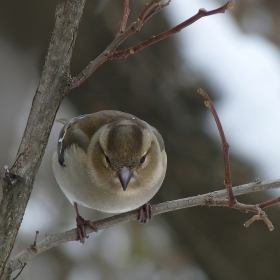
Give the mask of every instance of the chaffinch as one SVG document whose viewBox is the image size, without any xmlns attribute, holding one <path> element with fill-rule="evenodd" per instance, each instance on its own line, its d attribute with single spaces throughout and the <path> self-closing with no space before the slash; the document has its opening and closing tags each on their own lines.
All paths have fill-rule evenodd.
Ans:
<svg viewBox="0 0 280 280">
<path fill-rule="evenodd" d="M 163 139 L 158 131 L 154 127 L 132 115 L 117 111 L 108 110 L 76 117 L 66 123 L 61 130 L 56 151 L 53 156 L 53 169 L 56 180 L 66 196 L 75 207 L 79 240 L 83 243 L 86 236 L 84 228 L 84 224 L 89 224 L 96 231 L 98 230 L 92 222 L 84 220 L 79 214 L 77 204 L 105 212 L 114 213 L 121 213 L 139 208 L 139 221 L 145 223 L 152 218 L 151 207 L 148 202 L 156 193 L 161 186 L 165 176 L 167 164 L 167 158 Z"/>
</svg>

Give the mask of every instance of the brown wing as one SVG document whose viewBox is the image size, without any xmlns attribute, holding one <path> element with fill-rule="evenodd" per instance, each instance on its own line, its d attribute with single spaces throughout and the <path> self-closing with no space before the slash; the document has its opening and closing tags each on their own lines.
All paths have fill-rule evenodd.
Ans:
<svg viewBox="0 0 280 280">
<path fill-rule="evenodd" d="M 118 111 L 108 110 L 86 115 L 79 116 L 72 119 L 63 126 L 60 133 L 57 148 L 58 156 L 58 160 L 61 165 L 65 166 L 64 155 L 64 151 L 74 143 L 85 151 L 86 154 L 90 140 L 95 133 L 103 126 L 114 121 L 127 119 L 130 120 L 132 119 L 138 122 L 143 122 L 132 115 Z"/>
</svg>

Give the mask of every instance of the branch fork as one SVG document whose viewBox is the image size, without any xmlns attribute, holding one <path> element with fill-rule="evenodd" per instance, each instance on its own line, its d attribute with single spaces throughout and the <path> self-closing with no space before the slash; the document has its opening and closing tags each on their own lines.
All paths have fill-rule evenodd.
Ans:
<svg viewBox="0 0 280 280">
<path fill-rule="evenodd" d="M 228 206 L 237 209 L 246 213 L 250 212 L 257 213 L 243 225 L 247 227 L 253 223 L 254 221 L 263 220 L 271 232 L 275 228 L 266 214 L 262 209 L 277 203 L 280 202 L 280 197 L 264 202 L 260 204 L 253 205 L 249 205 L 238 202 L 234 195 L 233 190 L 231 176 L 229 154 L 229 144 L 227 143 L 225 135 L 220 121 L 218 115 L 212 102 L 209 96 L 203 89 L 199 88 L 197 92 L 204 97 L 205 101 L 204 103 L 210 110 L 216 123 L 220 136 L 221 141 L 223 149 L 224 164 L 225 170 L 225 175 L 224 184 L 226 188 L 227 192 L 227 199 L 218 200 L 213 201 L 210 196 L 206 202 L 207 206 Z M 258 179 L 255 183 L 259 183 Z"/>
<path fill-rule="evenodd" d="M 221 13 L 223 13 L 234 6 L 233 1 L 228 2 L 219 8 L 208 11 L 204 8 L 200 9 L 197 14 L 183 22 L 172 28 L 152 37 L 141 43 L 124 50 L 117 51 L 117 48 L 131 35 L 140 31 L 144 23 L 154 15 L 170 4 L 171 0 L 168 0 L 165 4 L 160 0 L 153 0 L 149 3 L 146 4 L 136 21 L 126 28 L 128 17 L 130 12 L 129 5 L 129 0 L 123 0 L 123 10 L 122 17 L 119 24 L 118 32 L 114 39 L 104 52 L 99 55 L 96 59 L 92 61 L 75 77 L 70 78 L 71 85 L 71 89 L 80 86 L 85 80 L 89 78 L 96 69 L 108 60 L 123 58 L 123 59 L 140 51 L 147 47 L 168 37 L 179 32 L 183 29 L 192 24 L 203 17 Z"/>
</svg>

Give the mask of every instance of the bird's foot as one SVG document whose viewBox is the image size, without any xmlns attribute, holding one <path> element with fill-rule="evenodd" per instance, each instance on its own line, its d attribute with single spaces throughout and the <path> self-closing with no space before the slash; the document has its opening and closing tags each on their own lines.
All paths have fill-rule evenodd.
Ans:
<svg viewBox="0 0 280 280">
<path fill-rule="evenodd" d="M 92 231 L 97 232 L 98 230 L 94 223 L 88 220 L 83 220 L 85 219 L 81 217 L 78 210 L 78 206 L 76 202 L 74 202 L 74 207 L 76 214 L 77 231 L 78 235 L 78 240 L 82 243 L 84 244 L 85 242 L 85 238 L 88 238 L 88 235 L 86 235 L 85 230 L 85 225 L 89 225 L 94 230 Z"/>
<path fill-rule="evenodd" d="M 138 209 L 138 220 L 141 224 L 145 224 L 153 219 L 153 215 L 152 206 L 148 203 L 145 204 Z"/>
<path fill-rule="evenodd" d="M 94 223 L 88 220 L 84 220 L 80 215 L 77 215 L 76 220 L 77 224 L 78 240 L 82 243 L 84 244 L 85 242 L 85 238 L 87 238 L 90 236 L 86 235 L 85 229 L 85 225 L 89 225 L 95 231 L 93 232 L 97 232 L 98 230 Z"/>
</svg>

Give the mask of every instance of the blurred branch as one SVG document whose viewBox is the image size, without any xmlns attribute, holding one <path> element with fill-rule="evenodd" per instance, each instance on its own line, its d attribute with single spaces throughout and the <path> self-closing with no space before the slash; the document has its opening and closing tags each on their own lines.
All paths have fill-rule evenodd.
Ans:
<svg viewBox="0 0 280 280">
<path fill-rule="evenodd" d="M 34 180 L 41 162 L 53 123 L 57 111 L 63 98 L 70 89 L 69 76 L 70 78 L 70 63 L 80 21 L 85 3 L 85 0 L 73 0 L 58 5 L 56 12 L 55 24 L 50 43 L 44 67 L 39 84 L 35 94 L 25 130 L 14 164 L 10 170 L 6 169 L 6 175 L 4 179 L 3 196 L 0 207 L 0 279 L 10 279 L 11 268 L 9 266 L 9 262 L 10 254 L 23 218 L 24 213 L 33 187 Z"/>
<path fill-rule="evenodd" d="M 80 85 L 88 78 L 90 77 L 95 70 L 108 60 L 115 51 L 117 47 L 127 39 L 132 34 L 140 31 L 145 21 L 146 21 L 155 14 L 165 7 L 170 1 L 165 4 L 161 4 L 161 0 L 152 0 L 150 3 L 146 4 L 144 8 L 139 16 L 136 21 L 129 26 L 126 30 L 122 30 L 126 22 L 126 16 L 128 16 L 128 5 L 127 1 L 124 1 L 123 9 L 123 13 L 119 29 L 123 32 L 117 33 L 114 39 L 110 45 L 94 60 L 90 62 L 82 72 L 75 77 L 72 77 L 72 88 L 78 87 Z"/>
<path fill-rule="evenodd" d="M 15 280 L 19 277 L 26 265 L 26 263 L 24 263 L 24 264 L 18 273 L 12 280 Z"/>
<path fill-rule="evenodd" d="M 119 33 L 123 33 L 126 27 L 127 22 L 130 11 L 129 6 L 129 0 L 124 0 L 123 5 L 123 11 L 122 18 L 120 22 L 119 29 Z"/>
<path fill-rule="evenodd" d="M 225 135 L 219 118 L 213 103 L 212 102 L 209 96 L 203 89 L 199 88 L 197 92 L 203 96 L 205 100 L 204 105 L 209 108 L 213 116 L 217 126 L 222 144 L 224 160 L 225 174 L 224 184 L 227 190 L 229 202 L 232 207 L 235 203 L 236 205 L 236 200 L 233 193 L 230 167 L 229 152 L 229 144 L 227 143 Z"/>
<path fill-rule="evenodd" d="M 126 58 L 131 55 L 135 54 L 141 50 L 147 47 L 168 37 L 174 34 L 178 33 L 183 29 L 192 24 L 201 18 L 204 17 L 216 14 L 223 13 L 228 9 L 234 8 L 233 7 L 233 3 L 234 2 L 230 1 L 224 5 L 219 8 L 212 10 L 208 11 L 203 8 L 199 9 L 198 13 L 192 17 L 178 25 L 158 35 L 154 36 L 143 42 L 137 45 L 124 50 L 117 51 L 113 52 L 109 59 Z"/>
<path fill-rule="evenodd" d="M 143 10 L 137 19 L 137 21 L 133 23 L 125 30 L 122 30 L 126 24 L 129 9 L 127 1 L 124 1 L 124 8 L 119 30 L 122 31 L 117 34 L 111 44 L 107 47 L 105 51 L 100 54 L 95 60 L 91 61 L 81 73 L 77 76 L 72 78 L 72 89 L 80 85 L 88 78 L 89 78 L 94 71 L 105 62 L 110 59 L 122 58 L 126 58 L 130 55 L 135 54 L 139 51 L 149 46 L 174 34 L 180 32 L 184 28 L 190 25 L 198 20 L 203 17 L 225 12 L 228 8 L 229 9 L 233 8 L 233 3 L 231 0 L 224 5 L 219 8 L 212 10 L 208 11 L 203 8 L 201 8 L 197 14 L 180 24 L 156 36 L 154 36 L 143 42 L 133 47 L 129 48 L 125 50 L 115 51 L 121 44 L 124 41 L 131 35 L 135 33 L 140 31 L 143 25 L 148 19 L 171 3 L 170 0 L 165 3 L 166 4 L 161 4 L 161 0 L 154 0 L 147 4 L 146 4 Z"/>
<path fill-rule="evenodd" d="M 263 209 L 264 208 L 271 206 L 280 202 L 280 197 L 279 197 L 272 199 L 261 203 L 260 202 L 259 207 Z"/>
<path fill-rule="evenodd" d="M 171 211 L 198 206 L 220 206 L 231 207 L 227 198 L 227 191 L 225 190 L 216 191 L 205 194 L 182 199 L 175 200 L 162 203 L 152 206 L 154 216 Z M 61 233 L 48 236 L 36 245 L 36 252 L 30 246 L 18 254 L 15 258 L 11 260 L 11 267 L 12 271 L 19 269 L 28 261 L 37 255 L 47 250 L 60 244 L 72 241 L 78 241 L 77 228 Z M 233 188 L 234 196 L 273 189 L 280 188 L 280 180 L 262 182 L 258 179 L 248 184 L 238 186 Z M 138 214 L 138 209 L 133 211 L 117 215 L 94 222 L 99 231 L 123 223 L 137 220 Z M 86 231 L 87 234 L 92 233 L 93 229 L 87 226 Z M 242 211 L 242 209 L 238 208 L 237 209 Z"/>
<path fill-rule="evenodd" d="M 214 105 L 211 100 L 209 96 L 203 89 L 199 88 L 198 93 L 202 95 L 205 100 L 205 104 L 210 110 L 213 116 L 217 126 L 222 144 L 223 150 L 224 160 L 225 174 L 224 185 L 226 186 L 227 194 L 228 199 L 224 199 L 219 201 L 213 201 L 211 198 L 209 201 L 209 206 L 229 206 L 247 213 L 250 212 L 257 213 L 253 217 L 248 220 L 244 225 L 247 227 L 255 221 L 263 220 L 269 229 L 269 230 L 273 230 L 274 228 L 273 224 L 269 219 L 266 214 L 262 209 L 262 207 L 264 208 L 279 202 L 279 198 L 267 201 L 262 203 L 262 206 L 258 205 L 254 205 L 244 204 L 237 201 L 235 197 L 233 192 L 231 175 L 229 153 L 229 144 L 227 143 L 225 135 L 219 118 Z"/>
</svg>

